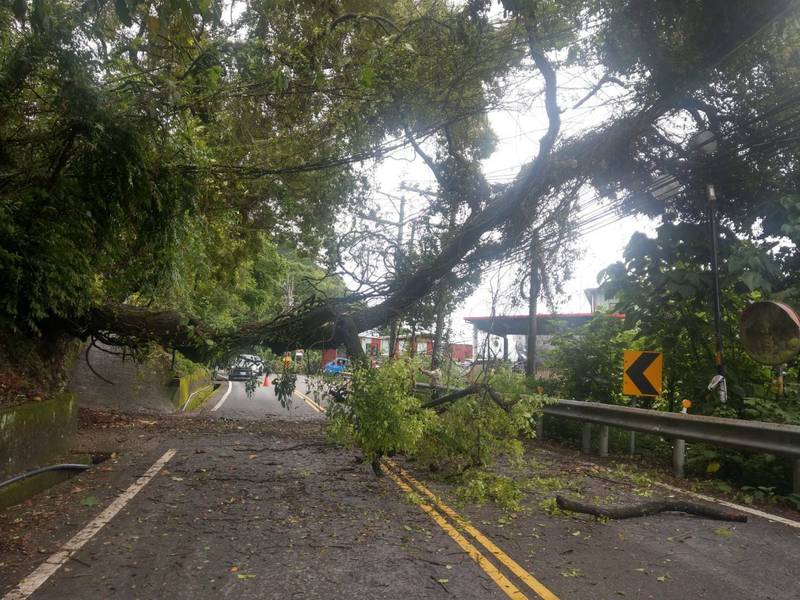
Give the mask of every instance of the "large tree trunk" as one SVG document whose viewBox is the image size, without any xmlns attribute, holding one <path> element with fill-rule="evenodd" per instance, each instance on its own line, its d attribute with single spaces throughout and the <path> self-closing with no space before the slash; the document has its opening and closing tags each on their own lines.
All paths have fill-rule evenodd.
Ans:
<svg viewBox="0 0 800 600">
<path fill-rule="evenodd" d="M 435 309 L 436 313 L 436 320 L 432 352 L 431 369 L 437 369 L 441 363 L 442 347 L 446 317 L 446 310 L 448 303 L 450 291 L 450 286 L 449 277 L 441 278 L 438 286 Z M 448 214 L 448 237 L 455 228 L 456 224 L 457 206 L 450 206 Z"/>
<path fill-rule="evenodd" d="M 449 287 L 446 280 L 442 280 L 439 284 L 437 292 L 436 307 L 436 319 L 432 350 L 431 365 L 431 369 L 437 369 L 441 363 L 442 346 L 443 342 L 446 313 L 445 309 L 447 301 L 447 296 L 449 292 Z"/>
<path fill-rule="evenodd" d="M 530 245 L 530 272 L 528 324 L 526 372 L 528 376 L 535 377 L 536 373 L 536 344 L 538 331 L 537 308 L 538 298 L 540 290 L 539 276 L 539 272 L 537 264 L 537 236 L 535 233 Z"/>
</svg>

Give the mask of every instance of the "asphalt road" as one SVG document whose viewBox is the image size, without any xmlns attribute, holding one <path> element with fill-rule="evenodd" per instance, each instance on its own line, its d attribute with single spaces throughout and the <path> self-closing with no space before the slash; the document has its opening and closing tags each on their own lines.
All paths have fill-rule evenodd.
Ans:
<svg viewBox="0 0 800 600">
<path fill-rule="evenodd" d="M 587 499 L 618 504 L 666 496 L 664 489 L 644 483 L 610 462 L 595 467 L 575 453 L 535 444 L 529 448 L 528 485 L 521 512 L 506 513 L 491 505 L 460 504 L 452 486 L 397 459 L 404 470 L 379 479 L 352 452 L 331 446 L 324 436 L 323 415 L 298 396 L 288 410 L 280 406 L 272 388 L 262 388 L 248 398 L 243 382 L 223 386 L 196 416 L 84 414 L 77 444 L 83 449 L 115 451 L 118 456 L 25 503 L 0 513 L 0 600 L 141 599 L 429 599 L 599 600 L 622 599 L 798 600 L 796 563 L 800 544 L 800 529 L 756 517 L 745 523 L 724 523 L 675 514 L 608 522 L 554 512 L 547 505 L 556 492 L 572 491 Z M 444 506 L 426 495 L 426 489 L 443 500 Z M 459 522 L 460 514 L 480 531 Z"/>
<path fill-rule="evenodd" d="M 274 381 L 274 374 L 269 374 L 269 385 L 264 386 L 264 375 L 260 376 L 257 381 L 258 385 L 252 394 L 248 395 L 245 382 L 241 381 L 232 381 L 223 384 L 212 400 L 208 401 L 202 410 L 202 414 L 214 418 L 253 419 L 261 419 L 267 417 L 274 417 L 293 420 L 299 419 L 324 420 L 324 416 L 302 397 L 307 390 L 306 376 L 298 375 L 295 393 L 286 407 L 282 405 L 275 394 Z"/>
</svg>

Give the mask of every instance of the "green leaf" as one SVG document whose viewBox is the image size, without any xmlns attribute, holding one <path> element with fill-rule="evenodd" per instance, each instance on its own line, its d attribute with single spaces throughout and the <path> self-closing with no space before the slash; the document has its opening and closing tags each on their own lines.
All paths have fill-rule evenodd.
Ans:
<svg viewBox="0 0 800 600">
<path fill-rule="evenodd" d="M 83 498 L 80 503 L 83 506 L 89 507 L 93 507 L 97 505 L 99 501 L 97 497 L 93 495 L 88 495 Z"/>
<path fill-rule="evenodd" d="M 742 282 L 752 291 L 759 289 L 765 289 L 765 282 L 763 278 L 760 274 L 754 271 L 745 271 L 741 276 Z"/>
<path fill-rule="evenodd" d="M 572 64 L 577 61 L 580 53 L 580 48 L 576 45 L 572 45 L 569 49 L 567 54 L 566 63 L 568 64 Z"/>
</svg>

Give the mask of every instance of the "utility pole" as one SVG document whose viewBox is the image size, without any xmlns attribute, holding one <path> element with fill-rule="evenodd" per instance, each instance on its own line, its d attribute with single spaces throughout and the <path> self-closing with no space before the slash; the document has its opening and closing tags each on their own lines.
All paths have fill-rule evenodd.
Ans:
<svg viewBox="0 0 800 600">
<path fill-rule="evenodd" d="M 435 306 L 436 318 L 431 361 L 431 369 L 435 369 L 439 367 L 441 361 L 444 329 L 445 325 L 445 311 L 449 299 L 450 291 L 450 282 L 446 276 L 439 281 L 437 288 Z M 448 220 L 448 232 L 444 235 L 447 236 L 455 228 L 456 220 L 456 208 L 451 206 L 449 209 Z"/>
<path fill-rule="evenodd" d="M 721 403 L 725 404 L 727 400 L 727 389 L 724 369 L 721 324 L 722 320 L 719 276 L 718 255 L 719 251 L 718 244 L 718 217 L 715 190 L 713 184 L 707 184 L 706 191 L 708 202 L 708 210 L 711 229 L 711 262 L 713 282 L 713 302 L 715 337 L 715 362 L 718 374 L 721 378 L 716 385 L 718 396 Z"/>
<path fill-rule="evenodd" d="M 711 261 L 713 296 L 713 307 L 715 338 L 715 351 L 714 360 L 717 372 L 708 387 L 709 390 L 716 389 L 720 403 L 725 404 L 727 400 L 727 387 L 723 359 L 722 336 L 722 322 L 719 275 L 718 214 L 715 189 L 712 183 L 706 183 L 706 197 L 711 236 Z M 718 148 L 718 142 L 713 131 L 702 130 L 695 134 L 690 141 L 691 147 L 708 157 L 714 155 Z"/>
<path fill-rule="evenodd" d="M 529 255 L 530 263 L 529 306 L 529 313 L 527 345 L 526 375 L 533 377 L 536 375 L 536 343 L 538 331 L 537 312 L 537 307 L 538 297 L 540 290 L 539 271 L 537 267 L 537 260 L 538 232 L 534 232 L 530 245 Z"/>
<path fill-rule="evenodd" d="M 405 214 L 405 196 L 401 196 L 399 200 L 399 219 L 397 223 L 397 227 L 396 246 L 394 258 L 395 266 L 395 272 L 398 273 L 401 267 L 403 248 L 403 233 Z M 396 347 L 398 340 L 398 332 L 399 324 L 396 318 L 391 323 L 389 342 L 390 343 L 389 354 L 390 358 L 396 357 Z"/>
</svg>

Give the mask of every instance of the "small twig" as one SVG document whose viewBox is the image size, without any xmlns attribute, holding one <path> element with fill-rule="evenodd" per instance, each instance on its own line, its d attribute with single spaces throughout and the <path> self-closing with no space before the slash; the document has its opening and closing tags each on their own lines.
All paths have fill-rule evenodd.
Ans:
<svg viewBox="0 0 800 600">
<path fill-rule="evenodd" d="M 91 564 L 88 563 L 80 559 L 73 555 L 68 558 L 88 568 L 91 568 Z"/>
<path fill-rule="evenodd" d="M 431 575 L 430 577 L 438 584 L 449 594 L 449 591 L 441 579 L 434 577 L 436 576 Z"/>
</svg>

